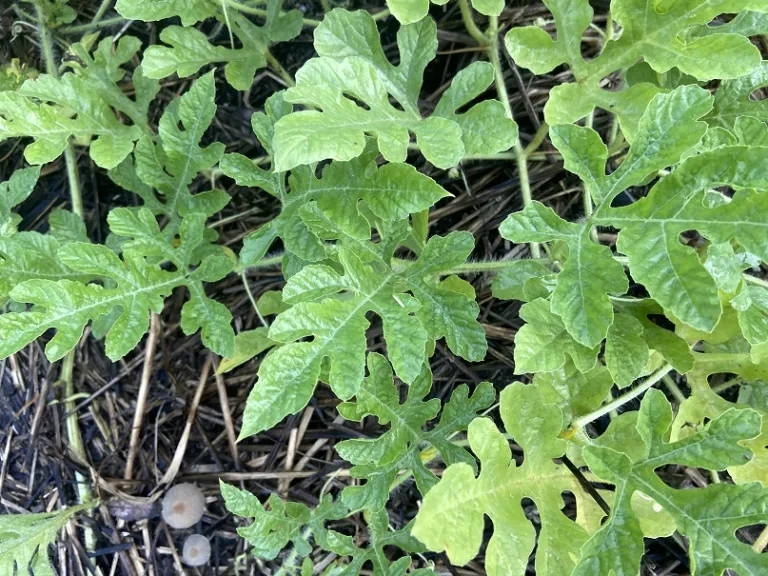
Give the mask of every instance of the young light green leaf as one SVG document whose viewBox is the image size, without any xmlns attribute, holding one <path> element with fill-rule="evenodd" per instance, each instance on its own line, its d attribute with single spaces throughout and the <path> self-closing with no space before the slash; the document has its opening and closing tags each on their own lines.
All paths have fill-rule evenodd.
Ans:
<svg viewBox="0 0 768 576">
<path fill-rule="evenodd" d="M 516 242 L 561 240 L 568 245 L 568 260 L 558 276 L 557 285 L 552 295 L 551 310 L 562 318 L 567 330 L 580 345 L 592 348 L 601 342 L 613 320 L 613 308 L 607 294 L 611 293 L 622 294 L 628 289 L 628 282 L 622 266 L 613 259 L 609 248 L 596 244 L 590 237 L 588 228 L 581 224 L 569 223 L 558 217 L 554 211 L 537 202 L 533 202 L 522 211 L 510 215 L 499 228 L 502 237 Z"/>
<path fill-rule="evenodd" d="M 390 425 L 390 429 L 376 439 L 353 439 L 338 443 L 335 448 L 343 458 L 353 463 L 352 476 L 366 479 L 366 484 L 347 487 L 342 493 L 342 500 L 352 510 L 382 510 L 389 497 L 389 490 L 401 470 L 411 470 L 421 494 L 425 494 L 437 481 L 437 477 L 427 469 L 422 455 L 424 450 L 432 450 L 432 458 L 439 454 L 446 463 L 466 462 L 474 467 L 474 462 L 465 450 L 450 442 L 451 436 L 465 429 L 480 411 L 490 406 L 496 395 L 490 383 L 481 383 L 469 398 L 467 385 L 458 386 L 443 409 L 440 422 L 426 433 L 423 428 L 440 410 L 440 403 L 438 399 L 424 400 L 432 385 L 431 374 L 426 366 L 409 387 L 407 399 L 401 404 L 398 390 L 393 381 L 391 368 L 385 357 L 371 352 L 368 357 L 369 376 L 364 379 L 354 401 L 341 404 L 337 410 L 347 420 L 360 421 L 367 415 L 375 415 L 380 425 Z"/>
<path fill-rule="evenodd" d="M 19 92 L 0 92 L 0 141 L 8 138 L 31 137 L 35 141 L 25 148 L 25 157 L 30 164 L 43 164 L 56 159 L 62 152 L 72 137 L 84 142 L 96 137 L 90 146 L 91 156 L 96 164 L 105 168 L 114 168 L 133 150 L 133 143 L 142 135 L 139 126 L 126 126 L 119 121 L 108 104 L 89 88 L 84 80 L 71 72 L 58 78 L 43 74 L 34 80 L 27 80 Z M 56 106 L 47 103 L 52 101 Z"/>
<path fill-rule="evenodd" d="M 299 103 L 316 108 L 291 114 L 281 119 L 275 126 L 275 169 L 280 171 L 326 159 L 349 160 L 363 153 L 367 134 L 377 137 L 379 150 L 388 161 L 402 162 L 406 159 L 410 132 L 414 134 L 424 156 L 437 167 L 446 168 L 453 166 L 467 153 L 463 141 L 463 131 L 467 132 L 466 139 L 475 150 L 489 150 L 498 146 L 508 147 L 517 134 L 513 120 L 507 119 L 499 105 L 479 103 L 464 114 L 455 115 L 457 108 L 479 94 L 491 81 L 488 65 L 482 64 L 459 78 L 457 87 L 445 95 L 446 101 L 438 105 L 439 113 L 424 119 L 419 112 L 418 101 L 424 68 L 434 57 L 437 46 L 435 24 L 429 17 L 400 28 L 397 35 L 401 61 L 396 67 L 388 61 L 381 46 L 375 22 L 366 11 L 351 12 L 337 9 L 328 14 L 315 33 L 315 47 L 320 57 L 310 60 L 296 74 L 296 85 L 285 92 L 287 102 Z M 492 139 L 481 141 L 477 135 L 493 124 Z M 402 109 L 391 105 L 388 95 L 392 96 Z"/>
<path fill-rule="evenodd" d="M 725 483 L 709 485 L 706 489 L 680 490 L 668 487 L 657 475 L 655 469 L 668 464 L 674 464 L 720 470 L 730 465 L 743 464 L 750 456 L 750 451 L 738 443 L 756 436 L 760 430 L 760 416 L 755 410 L 729 410 L 711 421 L 707 426 L 684 440 L 667 443 L 665 438 L 673 418 L 671 406 L 660 391 L 650 389 L 643 399 L 637 421 L 637 433 L 644 447 L 642 453 L 633 457 L 622 452 L 622 446 L 589 446 L 584 449 L 584 458 L 594 473 L 616 485 L 616 496 L 610 518 L 584 546 L 573 575 L 638 573 L 643 547 L 642 534 L 637 517 L 630 504 L 630 499 L 636 491 L 641 491 L 660 505 L 674 518 L 679 532 L 689 539 L 692 574 L 719 574 L 730 568 L 742 574 L 762 574 L 768 567 L 768 560 L 737 540 L 734 531 L 744 526 L 765 522 L 768 517 L 768 491 L 757 484 L 739 487 Z"/>
<path fill-rule="evenodd" d="M 21 220 L 20 216 L 12 212 L 12 209 L 27 199 L 32 192 L 38 180 L 40 172 L 40 167 L 31 167 L 28 168 L 16 170 L 7 181 L 0 182 L 0 238 L 10 236 L 16 233 L 16 227 Z"/>
<path fill-rule="evenodd" d="M 515 373 L 551 372 L 560 369 L 566 362 L 569 355 L 582 373 L 593 369 L 597 360 L 598 347 L 588 348 L 577 342 L 567 331 L 561 318 L 551 311 L 549 301 L 539 298 L 523 305 L 520 310 L 520 316 L 528 323 L 518 330 L 515 339 Z"/>
<path fill-rule="evenodd" d="M 226 357 L 222 359 L 216 372 L 218 374 L 224 374 L 247 362 L 262 352 L 277 344 L 268 337 L 268 328 L 264 327 L 260 327 L 255 329 L 242 332 L 235 336 L 234 345 L 234 352 L 231 357 Z"/>
<path fill-rule="evenodd" d="M 94 503 L 85 503 L 51 513 L 0 515 L 0 569 L 7 574 L 33 574 L 37 576 L 53 576 L 54 572 L 50 564 L 47 547 L 55 541 L 58 531 L 66 525 L 77 513 L 92 507 Z"/>
<path fill-rule="evenodd" d="M 309 167 L 300 167 L 293 170 L 289 179 L 290 191 L 282 194 L 283 205 L 280 215 L 250 237 L 252 242 L 261 241 L 259 260 L 276 237 L 280 237 L 286 250 L 308 261 L 319 261 L 328 257 L 322 238 L 309 229 L 305 221 L 308 214 L 302 210 L 312 201 L 346 235 L 366 241 L 371 237 L 371 225 L 361 209 L 361 200 L 376 217 L 386 221 L 405 220 L 411 214 L 427 209 L 449 194 L 429 177 L 404 164 L 387 164 L 377 168 L 375 164 L 376 148 L 370 145 L 361 156 L 349 162 L 333 162 L 324 169 L 319 180 Z M 241 156 L 227 155 L 222 162 L 222 170 L 242 184 L 259 185 L 274 193 L 282 187 L 281 181 L 265 180 L 271 176 Z M 254 255 L 250 254 L 245 264 L 253 263 Z"/>
<path fill-rule="evenodd" d="M 627 387 L 636 379 L 644 373 L 649 357 L 649 346 L 643 338 L 643 325 L 631 315 L 625 314 L 619 314 L 614 317 L 614 322 L 608 330 L 605 347 L 605 363 L 615 383 L 621 388 Z"/>
<path fill-rule="evenodd" d="M 525 574 L 530 553 L 537 544 L 536 573 L 542 576 L 568 574 L 579 556 L 580 546 L 587 540 L 588 534 L 580 525 L 566 517 L 561 510 L 563 491 L 572 491 L 580 500 L 585 496 L 578 482 L 565 467 L 552 461 L 565 452 L 566 442 L 557 438 L 563 426 L 562 415 L 558 407 L 544 401 L 537 387 L 515 382 L 501 393 L 501 416 L 507 431 L 525 452 L 523 463 L 519 466 L 512 460 L 508 441 L 490 419 L 476 418 L 469 426 L 469 444 L 480 461 L 480 474 L 476 477 L 473 468 L 465 463 L 454 464 L 445 471 L 441 480 L 425 497 L 413 527 L 413 534 L 431 550 L 445 551 L 453 564 L 464 565 L 476 556 L 483 541 L 485 515 L 493 522 L 494 530 L 486 551 L 485 570 L 491 576 L 511 576 Z M 520 500 L 530 498 L 536 505 L 541 523 L 541 532 L 537 536 L 536 531 L 525 515 Z"/>
<path fill-rule="evenodd" d="M 193 195 L 189 192 L 189 186 L 200 171 L 212 168 L 221 159 L 225 146 L 219 142 L 202 148 L 199 143 L 216 113 L 214 77 L 212 72 L 199 78 L 186 93 L 169 104 L 160 120 L 158 129 L 159 141 L 155 145 L 149 136 L 142 137 L 135 147 L 135 180 L 129 164 L 122 165 L 120 174 L 116 176 L 118 180 L 132 187 L 133 191 L 141 190 L 144 195 L 149 194 L 144 187 L 149 186 L 159 192 L 164 198 L 164 202 L 157 201 L 147 206 L 154 211 L 160 208 L 171 220 L 172 224 L 168 230 L 173 233 L 179 221 L 179 217 L 198 212 L 208 216 L 220 211 L 230 199 L 224 191 L 215 190 Z M 143 186 L 134 181 L 139 180 Z"/>
</svg>

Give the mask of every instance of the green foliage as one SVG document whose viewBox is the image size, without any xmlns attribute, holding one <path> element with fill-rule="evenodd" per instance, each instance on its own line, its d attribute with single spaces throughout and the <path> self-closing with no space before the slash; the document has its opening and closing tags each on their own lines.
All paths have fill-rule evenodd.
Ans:
<svg viewBox="0 0 768 576">
<path fill-rule="evenodd" d="M 295 9 L 281 14 L 282 0 L 271 0 L 267 2 L 266 21 L 260 28 L 238 12 L 231 13 L 218 2 L 206 2 L 211 6 L 218 6 L 211 15 L 204 3 L 193 17 L 189 15 L 189 7 L 183 3 L 166 2 L 150 3 L 133 1 L 118 2 L 118 9 L 124 16 L 149 21 L 157 20 L 172 15 L 180 15 L 185 26 L 171 26 L 163 29 L 159 39 L 170 46 L 156 45 L 146 48 L 142 64 L 149 78 L 163 78 L 175 73 L 180 77 L 191 76 L 207 64 L 225 62 L 225 76 L 230 85 L 237 90 L 246 90 L 251 87 L 256 71 L 266 66 L 266 55 L 271 42 L 291 40 L 302 31 L 302 13 Z M 231 38 L 235 36 L 240 44 L 239 48 L 212 45 L 204 33 L 189 26 L 185 19 L 192 18 L 204 19 L 214 14 L 230 30 Z M 165 4 L 162 10 L 156 4 Z"/>
<path fill-rule="evenodd" d="M 581 55 L 581 37 L 592 21 L 593 11 L 587 0 L 543 0 L 553 15 L 557 28 L 557 37 L 554 41 L 547 32 L 537 27 L 514 28 L 507 33 L 505 40 L 506 48 L 518 64 L 538 74 L 543 74 L 562 64 L 568 65 L 577 82 L 555 86 L 545 107 L 545 119 L 551 125 L 572 123 L 588 114 L 596 107 L 608 110 L 617 116 L 628 139 L 633 140 L 638 121 L 652 97 L 659 92 L 659 88 L 649 83 L 640 83 L 626 90 L 616 92 L 600 88 L 600 81 L 611 73 L 630 66 L 642 59 L 656 72 L 664 73 L 674 68 L 699 80 L 732 79 L 748 74 L 760 65 L 760 54 L 743 34 L 751 32 L 750 28 L 737 26 L 703 37 L 681 38 L 691 26 L 707 24 L 722 13 L 736 13 L 743 10 L 765 8 L 759 0 L 687 0 L 659 5 L 641 0 L 613 0 L 610 7 L 613 18 L 622 28 L 622 34 L 607 42 L 599 56 L 587 61 Z"/>
<path fill-rule="evenodd" d="M 555 405 L 545 403 L 538 388 L 514 382 L 502 391 L 500 411 L 506 430 L 525 452 L 523 464 L 519 466 L 512 461 L 508 441 L 490 419 L 476 418 L 469 426 L 470 446 L 480 461 L 480 473 L 477 477 L 473 467 L 466 463 L 457 463 L 449 467 L 436 487 L 427 494 L 413 528 L 414 535 L 432 550 L 445 551 L 454 564 L 465 564 L 477 555 L 483 540 L 485 514 L 493 521 L 494 531 L 486 552 L 486 572 L 493 576 L 524 574 L 530 554 L 537 542 L 536 531 L 524 514 L 520 501 L 528 497 L 536 504 L 541 523 L 536 560 L 536 574 L 568 574 L 573 567 L 581 546 L 587 539 L 588 533 L 580 522 L 574 522 L 562 513 L 562 492 L 568 490 L 576 494 L 578 510 L 586 496 L 575 477 L 563 465 L 552 462 L 566 451 L 566 442 L 557 438 L 563 424 L 561 410 Z"/>
<path fill-rule="evenodd" d="M 660 391 L 650 390 L 644 398 L 637 418 L 634 433 L 615 442 L 609 436 L 597 446 L 590 446 L 584 449 L 584 458 L 594 473 L 616 485 L 616 495 L 612 512 L 607 522 L 590 539 L 581 551 L 581 558 L 573 574 L 636 573 L 643 551 L 642 532 L 630 502 L 635 491 L 641 491 L 654 500 L 673 516 L 679 533 L 689 538 L 692 573 L 719 574 L 729 568 L 743 574 L 761 574 L 768 568 L 768 559 L 736 539 L 735 530 L 748 525 L 764 523 L 768 520 L 768 490 L 757 484 L 738 486 L 725 483 L 713 484 L 704 489 L 680 490 L 669 487 L 654 472 L 658 467 L 672 463 L 715 470 L 744 463 L 752 453 L 738 442 L 756 437 L 760 430 L 760 415 L 754 410 L 729 410 L 711 421 L 708 425 L 686 439 L 673 442 L 665 441 L 673 418 L 671 407 Z M 638 451 L 628 453 L 627 443 L 640 447 Z"/>
<path fill-rule="evenodd" d="M 89 145 L 91 157 L 97 165 L 107 169 L 116 167 L 132 150 L 135 142 L 148 127 L 146 117 L 147 107 L 159 89 L 156 82 L 144 79 L 140 68 L 134 72 L 135 100 L 128 98 L 117 85 L 125 74 L 120 66 L 132 58 L 140 47 L 140 41 L 132 37 L 123 37 L 112 52 L 112 38 L 102 39 L 92 57 L 83 45 L 75 44 L 72 49 L 83 63 L 69 62 L 71 70 L 58 78 L 46 74 L 28 80 L 16 91 L 0 91 L 0 141 L 8 138 L 31 137 L 35 142 L 25 148 L 25 157 L 30 164 L 42 164 L 57 159 L 72 138 L 77 143 Z M 133 125 L 124 125 L 114 111 L 122 112 L 132 120 Z"/>
<path fill-rule="evenodd" d="M 434 236 L 429 240 L 420 257 L 403 271 L 396 271 L 388 262 L 392 254 L 381 253 L 382 245 L 348 239 L 335 249 L 343 274 L 326 265 L 309 265 L 288 280 L 283 295 L 285 300 L 294 306 L 279 315 L 268 331 L 270 339 L 284 343 L 264 360 L 259 371 L 259 379 L 250 394 L 241 431 L 242 438 L 273 426 L 288 414 L 297 412 L 309 402 L 324 365 L 329 369 L 326 380 L 338 397 L 346 401 L 358 393 L 364 376 L 366 344 L 365 332 L 369 325 L 365 314 L 371 310 L 381 318 L 389 357 L 399 377 L 410 384 L 417 377 L 426 358 L 427 343 L 444 337 L 451 351 L 470 360 L 479 360 L 484 356 L 486 345 L 482 328 L 475 319 L 479 311 L 473 296 L 465 292 L 469 285 L 454 276 L 440 282 L 424 280 L 464 262 L 473 246 L 471 234 L 456 232 L 444 237 Z M 295 341 L 311 335 L 312 341 Z"/>
<path fill-rule="evenodd" d="M 193 195 L 189 192 L 189 186 L 200 171 L 211 169 L 221 159 L 224 152 L 224 145 L 217 142 L 201 148 L 200 143 L 216 112 L 214 76 L 212 71 L 198 79 L 187 93 L 169 104 L 159 122 L 157 144 L 146 134 L 137 142 L 134 157 L 134 165 L 128 160 L 109 173 L 112 179 L 119 185 L 141 197 L 146 207 L 156 214 L 164 214 L 170 218 L 172 223 L 177 223 L 179 216 L 184 217 L 197 212 L 209 217 L 221 210 L 229 201 L 229 197 L 224 191 L 214 190 Z M 153 195 L 152 188 L 163 196 L 163 202 Z M 174 231 L 176 226 L 169 226 L 168 231 Z"/>
<path fill-rule="evenodd" d="M 409 555 L 401 558 L 390 565 L 383 551 L 385 546 L 395 546 L 407 552 L 421 552 L 424 547 L 409 534 L 410 526 L 397 530 L 389 530 L 387 514 L 384 510 L 367 514 L 369 547 L 359 548 L 353 538 L 327 527 L 326 523 L 347 516 L 348 510 L 342 503 L 327 496 L 323 496 L 319 505 L 312 509 L 300 503 L 284 502 L 273 493 L 268 500 L 270 508 L 268 512 L 256 497 L 249 493 L 221 482 L 221 491 L 228 509 L 238 516 L 253 519 L 253 523 L 237 530 L 249 543 L 256 558 L 273 559 L 290 541 L 298 557 L 308 556 L 312 550 L 310 538 L 321 548 L 343 557 L 349 557 L 346 563 L 338 562 L 325 573 L 347 576 L 358 576 L 367 562 L 371 562 L 377 575 L 404 576 L 411 563 Z M 299 574 L 299 567 L 287 564 L 282 565 L 288 574 Z M 431 570 L 419 570 L 408 573 L 420 575 L 432 574 Z"/>
<path fill-rule="evenodd" d="M 609 293 L 620 294 L 628 287 L 623 271 L 608 249 L 593 242 L 589 234 L 592 226 L 608 226 L 620 229 L 617 249 L 627 255 L 629 271 L 673 319 L 701 331 L 710 332 L 719 324 L 723 311 L 716 281 L 695 250 L 678 242 L 678 235 L 690 229 L 719 244 L 735 241 L 762 260 L 768 258 L 765 231 L 765 196 L 754 190 L 765 188 L 764 170 L 768 155 L 763 147 L 723 146 L 689 157 L 652 187 L 648 195 L 630 206 L 611 207 L 612 200 L 627 187 L 644 182 L 650 174 L 678 161 L 687 148 L 697 143 L 707 128 L 699 120 L 711 107 L 710 95 L 696 86 L 683 86 L 669 93 L 655 96 L 639 123 L 636 137 L 624 162 L 609 176 L 605 176 L 606 148 L 592 129 L 568 125 L 552 127 L 553 142 L 564 155 L 567 169 L 581 176 L 596 202 L 595 214 L 583 223 L 566 223 L 550 209 L 535 201 L 524 210 L 509 217 L 500 228 L 505 237 L 516 242 L 558 240 L 568 245 L 568 256 L 551 295 L 551 311 L 559 315 L 570 336 L 581 346 L 595 346 L 607 335 L 614 318 Z M 622 346 L 632 345 L 635 369 L 617 379 L 623 385 L 635 378 L 645 356 L 639 339 L 624 339 Z M 738 190 L 730 202 L 711 188 L 725 184 Z M 613 330 L 612 341 L 618 336 L 618 327 Z"/>
<path fill-rule="evenodd" d="M 366 485 L 346 487 L 341 498 L 352 510 L 378 510 L 383 508 L 388 500 L 389 488 L 402 470 L 410 470 L 421 493 L 425 494 L 438 480 L 425 465 L 424 457 L 434 457 L 438 453 L 446 463 L 463 462 L 474 464 L 466 451 L 450 442 L 452 435 L 464 430 L 480 411 L 488 407 L 494 401 L 495 393 L 489 382 L 479 385 L 470 398 L 466 384 L 458 387 L 447 404 L 443 407 L 440 422 L 428 432 L 422 428 L 440 412 L 440 401 L 436 399 L 424 400 L 432 385 L 431 375 L 425 367 L 408 389 L 408 395 L 404 403 L 400 402 L 398 390 L 393 381 L 391 367 L 384 357 L 372 352 L 368 357 L 369 376 L 365 378 L 354 401 L 341 404 L 337 410 L 346 420 L 361 421 L 365 416 L 375 415 L 381 425 L 390 425 L 390 429 L 377 439 L 350 439 L 337 444 L 336 449 L 342 457 L 353 464 L 352 476 L 367 479 Z"/>
<path fill-rule="evenodd" d="M 407 156 L 409 133 L 413 133 L 425 158 L 439 168 L 455 166 L 464 155 L 493 153 L 510 148 L 518 132 L 514 121 L 506 117 L 502 105 L 497 101 L 484 101 L 458 115 L 455 110 L 479 96 L 493 82 L 493 69 L 489 64 L 479 62 L 471 65 L 456 77 L 451 87 L 443 96 L 433 114 L 424 119 L 417 107 L 424 69 L 435 56 L 437 43 L 435 22 L 427 17 L 398 30 L 399 65 L 393 66 L 385 56 L 373 18 L 365 11 L 350 12 L 338 9 L 329 13 L 315 32 L 315 49 L 321 57 L 312 59 L 296 73 L 296 86 L 288 89 L 284 97 L 286 101 L 315 108 L 290 114 L 280 119 L 274 127 L 275 170 L 281 171 L 329 158 L 346 161 L 358 156 L 365 150 L 366 134 L 375 136 L 384 159 L 394 162 L 404 162 Z M 390 104 L 389 95 L 396 100 L 401 109 Z M 355 98 L 366 105 L 360 107 Z"/>
<path fill-rule="evenodd" d="M 63 48 L 77 13 L 62 0 L 35 0 L 48 75 L 13 61 L 0 68 L 0 140 L 22 138 L 27 163 L 0 186 L 0 358 L 12 355 L 42 336 L 51 362 L 74 350 L 88 327 L 114 361 L 132 352 L 173 293 L 186 299 L 173 322 L 221 358 L 216 372 L 258 373 L 238 425 L 241 439 L 266 431 L 309 404 L 318 386 L 329 386 L 340 418 L 360 424 L 361 435 L 334 444 L 354 481 L 330 495 L 323 489 L 314 508 L 273 495 L 264 503 L 248 492 L 221 484 L 227 508 L 245 521 L 238 531 L 259 560 L 282 563 L 281 574 L 311 574 L 314 548 L 330 554 L 324 575 L 431 575 L 433 560 L 468 563 L 483 549 L 486 574 L 510 576 L 535 570 L 540 575 L 638 575 L 646 538 L 686 537 L 692 574 L 768 573 L 765 557 L 737 539 L 736 530 L 768 522 L 768 284 L 761 273 L 768 256 L 768 106 L 754 92 L 768 86 L 768 68 L 750 37 L 768 32 L 765 0 L 611 0 L 608 31 L 599 30 L 588 0 L 542 0 L 555 20 L 507 30 L 502 1 L 478 0 L 455 7 L 479 46 L 433 96 L 421 98 L 426 74 L 431 85 L 439 38 L 428 0 L 389 0 L 388 6 L 399 23 L 380 23 L 387 14 L 333 9 L 318 23 L 274 0 L 261 7 L 233 0 L 118 0 L 115 9 L 126 19 L 157 23 L 158 43 L 148 46 L 124 34 L 101 38 L 97 21 L 58 65 L 51 39 Z M 502 165 L 524 207 L 506 217 L 488 247 L 520 244 L 496 262 L 472 262 L 475 239 L 467 230 L 431 235 L 430 210 L 451 196 L 440 183 L 456 178 L 462 161 L 505 160 L 514 154 L 518 166 Z M 492 297 L 522 302 L 510 307 L 514 342 L 512 373 L 529 383 L 499 381 L 499 405 L 492 383 L 462 384 L 441 372 L 436 390 L 429 363 L 438 346 L 448 362 L 483 362 L 497 309 L 481 310 L 473 285 L 459 276 L 494 272 L 492 283 L 477 277 L 484 307 Z M 289 88 L 271 94 L 250 119 L 261 157 L 251 159 L 215 141 L 217 72 L 237 91 L 250 91 L 257 72 L 268 65 L 277 71 Z M 44 550 L 77 507 L 58 514 L 0 517 L 0 565 L 6 573 L 50 573 Z M 514 120 L 521 98 L 507 93 L 506 58 L 499 58 L 500 40 L 517 64 L 541 75 L 564 65 L 574 80 L 552 86 L 544 111 L 546 124 L 525 149 Z M 523 170 L 547 135 L 567 173 L 562 189 L 582 191 L 584 206 L 559 213 L 530 197 L 537 191 Z M 240 215 L 219 216 L 231 198 L 215 184 L 233 182 L 246 199 L 265 193 L 279 213 L 243 235 L 238 255 L 218 242 L 217 228 Z M 91 162 L 135 198 L 120 199 L 108 214 L 82 214 L 75 176 Z M 43 221 L 14 212 L 52 188 L 49 174 L 66 163 L 74 213 L 55 207 Z M 313 26 L 315 56 L 302 64 L 293 84 L 269 48 L 295 38 L 304 26 Z M 260 324 L 234 318 L 207 285 L 227 278 L 245 283 Z M 394 492 L 411 480 L 423 503 L 413 522 L 391 513 Z M 282 265 L 283 289 L 251 294 L 250 269 Z M 702 468 L 714 479 L 706 488 L 680 489 L 666 472 L 681 467 Z M 161 78 L 194 78 L 170 101 L 157 102 Z M 262 102 L 230 91 L 217 96 L 229 108 Z M 104 244 L 93 243 L 89 234 L 104 219 L 110 232 Z M 49 167 L 72 143 L 88 150 Z M 529 242 L 534 259 L 512 260 Z M 410 151 L 424 156 L 416 165 L 406 164 Z M 666 385 L 675 407 L 653 385 Z"/>
<path fill-rule="evenodd" d="M 33 514 L 0 515 L 0 569 L 7 574 L 33 574 L 37 576 L 53 576 L 54 572 L 48 558 L 48 546 L 53 543 L 59 530 L 65 526 L 76 514 L 93 506 L 90 502 L 77 506 L 67 508 L 58 512 Z"/>
</svg>

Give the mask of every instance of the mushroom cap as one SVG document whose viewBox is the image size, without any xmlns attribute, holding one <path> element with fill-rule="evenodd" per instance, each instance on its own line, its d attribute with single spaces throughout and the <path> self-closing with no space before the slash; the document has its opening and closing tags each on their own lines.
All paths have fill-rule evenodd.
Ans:
<svg viewBox="0 0 768 576">
<path fill-rule="evenodd" d="M 201 566 L 209 562 L 211 551 L 210 541 L 204 536 L 200 534 L 193 534 L 186 538 L 183 545 L 182 554 L 182 559 L 183 563 L 189 566 Z"/>
<path fill-rule="evenodd" d="M 187 483 L 182 483 L 174 486 L 167 491 L 162 503 L 162 516 L 166 523 L 173 528 L 178 529 L 183 529 L 191 527 L 200 521 L 205 510 L 205 498 L 202 492 L 195 484 Z"/>
</svg>

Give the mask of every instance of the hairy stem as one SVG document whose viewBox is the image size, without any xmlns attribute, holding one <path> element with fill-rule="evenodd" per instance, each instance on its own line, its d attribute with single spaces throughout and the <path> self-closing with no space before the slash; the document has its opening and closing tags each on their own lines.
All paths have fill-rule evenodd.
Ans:
<svg viewBox="0 0 768 576">
<path fill-rule="evenodd" d="M 471 9 L 468 0 L 459 0 L 459 4 L 462 20 L 467 31 L 481 46 L 488 46 L 489 42 L 489 38 L 478 28 L 474 21 Z"/>
<path fill-rule="evenodd" d="M 91 22 L 86 24 L 63 27 L 57 30 L 59 34 L 77 34 L 84 33 L 124 23 L 127 20 L 121 16 L 117 16 L 104 19 L 94 20 Z"/>
<path fill-rule="evenodd" d="M 102 0 L 102 1 L 98 9 L 91 22 L 91 24 L 97 24 L 103 17 L 106 12 L 112 4 L 112 0 Z"/>
<path fill-rule="evenodd" d="M 62 364 L 61 379 L 64 384 L 65 411 L 69 414 L 66 419 L 66 427 L 68 442 L 73 452 L 86 466 L 88 461 L 79 426 L 77 414 L 75 410 L 73 377 L 76 352 L 76 348 L 66 354 Z M 83 208 L 76 159 L 73 147 L 70 141 L 64 151 L 64 155 L 73 212 L 83 219 Z M 53 77 L 58 77 L 58 71 L 53 52 L 53 43 L 41 5 L 35 4 L 40 42 L 45 64 L 46 72 Z M 90 501 L 92 496 L 86 479 L 81 473 L 76 474 L 79 503 Z M 89 551 L 95 549 L 95 538 L 92 530 L 88 527 L 85 532 L 86 547 Z"/>
<path fill-rule="evenodd" d="M 289 87 L 295 86 L 295 82 L 292 76 L 280 63 L 274 56 L 268 48 L 267 48 L 265 52 L 266 59 L 269 64 L 278 74 Z"/>
<path fill-rule="evenodd" d="M 509 102 L 509 98 L 503 76 L 499 54 L 501 47 L 498 41 L 498 17 L 490 17 L 489 37 L 493 40 L 489 44 L 485 35 L 489 59 L 494 67 L 495 75 L 495 83 L 498 97 L 504 107 L 506 116 L 514 121 L 514 117 Z M 517 164 L 521 195 L 523 207 L 530 205 L 532 201 L 526 154 L 519 139 L 515 142 L 514 151 Z M 532 242 L 529 247 L 533 258 L 541 258 L 541 252 L 539 244 Z"/>
<path fill-rule="evenodd" d="M 668 364 L 664 364 L 662 367 L 651 375 L 642 383 L 628 392 L 618 397 L 611 402 L 607 403 L 597 410 L 576 419 L 572 423 L 572 429 L 579 429 L 629 402 L 645 392 L 655 384 L 662 380 L 673 368 Z"/>
</svg>

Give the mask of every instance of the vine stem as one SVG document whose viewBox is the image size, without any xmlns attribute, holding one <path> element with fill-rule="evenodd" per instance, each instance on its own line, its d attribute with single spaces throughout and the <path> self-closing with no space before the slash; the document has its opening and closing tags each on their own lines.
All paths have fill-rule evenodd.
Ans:
<svg viewBox="0 0 768 576">
<path fill-rule="evenodd" d="M 76 34 L 83 33 L 98 29 L 120 24 L 126 22 L 126 19 L 121 16 L 116 16 L 111 18 L 95 20 L 95 19 L 89 23 L 85 24 L 63 27 L 57 30 L 61 34 Z"/>
<path fill-rule="evenodd" d="M 280 63 L 274 56 L 268 48 L 264 50 L 267 62 L 273 67 L 278 74 L 289 87 L 295 87 L 295 81 L 291 75 Z"/>
<path fill-rule="evenodd" d="M 474 262 L 467 262 L 440 274 L 446 275 L 485 272 L 501 271 L 516 265 L 520 260 L 513 260 L 484 261 Z M 549 262 L 549 258 L 540 258 L 538 259 L 525 259 L 528 260 L 540 260 L 542 263 Z"/>
<path fill-rule="evenodd" d="M 98 9 L 91 22 L 91 24 L 97 24 L 103 17 L 106 12 L 112 4 L 112 0 L 102 0 L 102 1 Z"/>
<path fill-rule="evenodd" d="M 509 102 L 509 98 L 503 76 L 499 54 L 501 47 L 498 41 L 498 17 L 490 17 L 489 36 L 484 36 L 489 58 L 494 68 L 495 76 L 495 83 L 498 97 L 504 107 L 506 116 L 514 122 L 514 117 Z M 517 165 L 523 207 L 530 206 L 532 199 L 527 163 L 527 154 L 518 137 L 514 146 L 514 152 Z M 540 246 L 533 241 L 530 245 L 531 256 L 537 259 L 541 257 Z M 467 0 L 460 0 L 460 4 L 466 4 Z M 544 136 L 537 135 L 543 141 Z M 490 43 L 488 37 L 493 38 Z M 471 22 L 471 13 L 469 18 Z"/>
<path fill-rule="evenodd" d="M 629 402 L 645 392 L 655 384 L 662 380 L 673 368 L 668 364 L 664 364 L 661 368 L 648 377 L 645 381 L 633 389 L 601 407 L 597 410 L 575 419 L 572 424 L 571 429 L 579 429 Z"/>
<path fill-rule="evenodd" d="M 66 428 L 69 445 L 75 455 L 87 466 L 88 460 L 79 427 L 77 414 L 75 410 L 74 391 L 74 367 L 76 356 L 76 347 L 64 356 L 61 372 L 61 380 L 64 384 L 64 403 L 65 411 L 69 414 L 66 418 Z M 64 155 L 73 212 L 83 220 L 83 207 L 75 153 L 72 145 L 69 141 L 64 151 Z M 45 15 L 41 5 L 36 2 L 35 7 L 40 40 L 46 71 L 51 76 L 58 77 L 58 68 L 55 61 L 53 50 L 53 42 L 46 22 Z M 76 476 L 78 497 L 79 503 L 87 502 L 93 499 L 90 489 L 86 482 L 86 477 L 77 471 Z M 95 537 L 92 529 L 87 526 L 84 532 L 87 550 L 95 550 Z"/>
<path fill-rule="evenodd" d="M 459 0 L 459 4 L 462 20 L 467 31 L 481 46 L 489 46 L 489 38 L 478 28 L 473 19 L 472 12 L 468 0 Z"/>
</svg>

